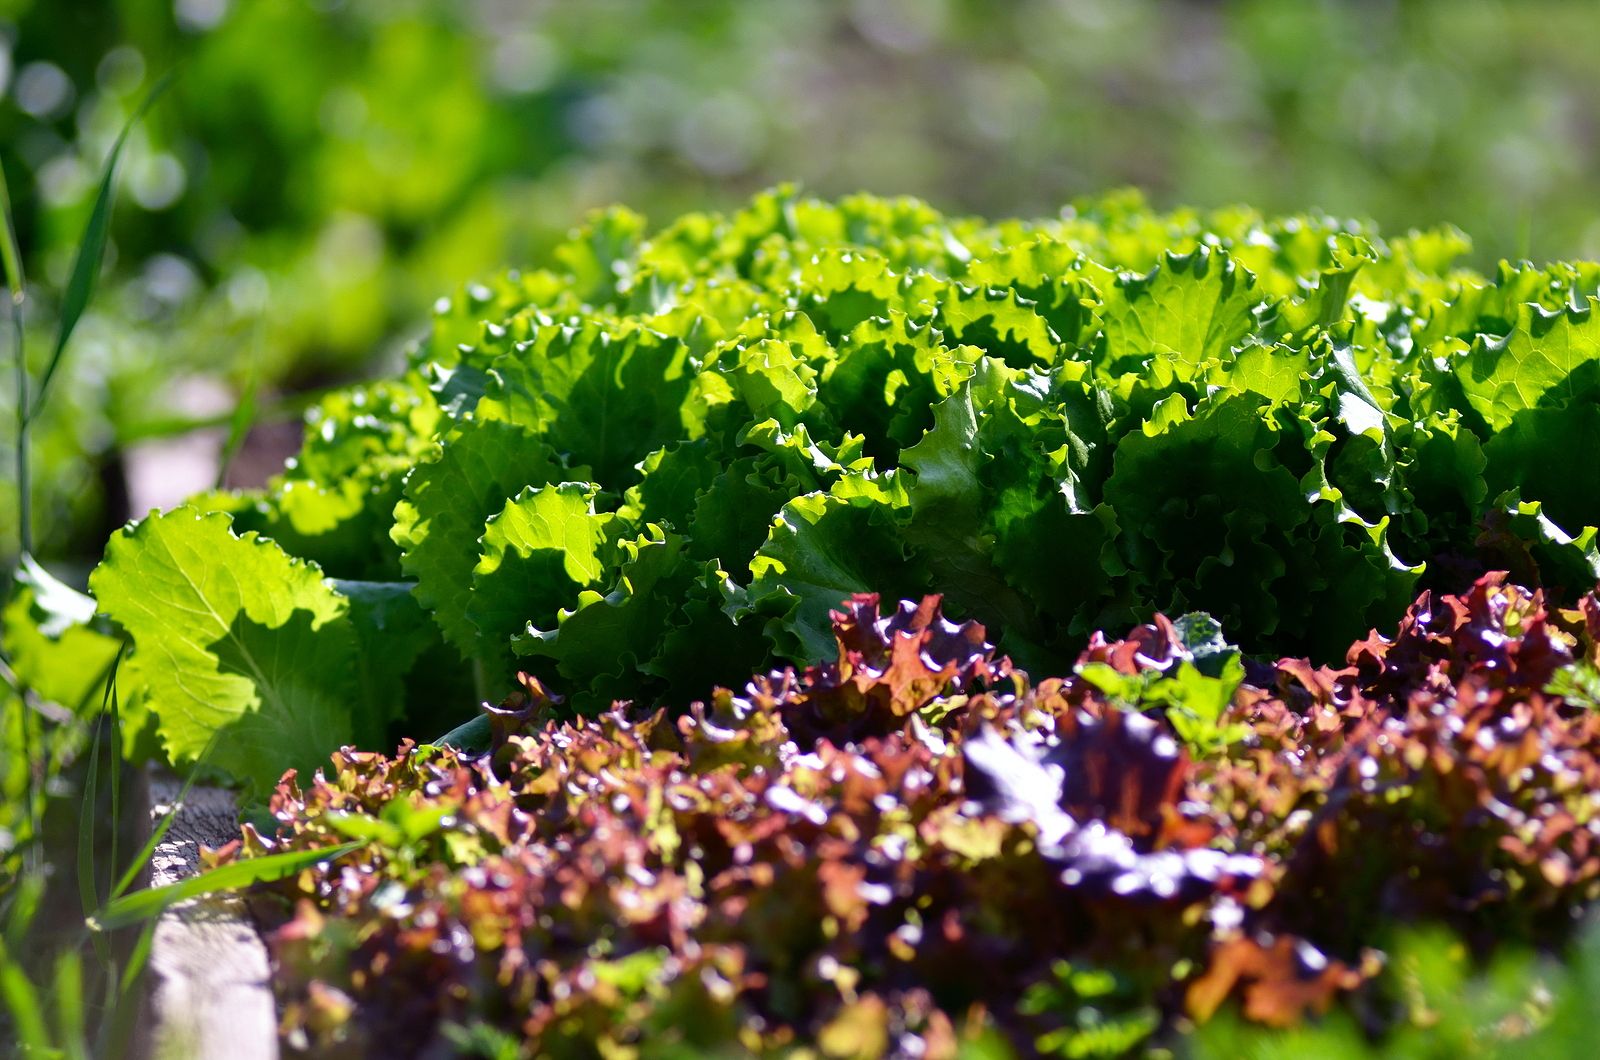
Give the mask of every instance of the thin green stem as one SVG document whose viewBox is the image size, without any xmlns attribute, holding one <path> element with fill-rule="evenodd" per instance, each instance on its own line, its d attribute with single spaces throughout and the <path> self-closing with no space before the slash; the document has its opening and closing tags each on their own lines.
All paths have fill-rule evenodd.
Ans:
<svg viewBox="0 0 1600 1060">
<path fill-rule="evenodd" d="M 230 467 L 256 421 L 261 384 L 260 355 L 262 314 L 258 312 L 251 323 L 251 341 L 252 355 L 249 362 L 247 379 L 241 396 L 229 421 L 229 433 L 221 451 L 213 488 L 221 491 L 225 488 Z"/>
<path fill-rule="evenodd" d="M 15 363 L 17 416 L 15 445 L 16 479 L 18 496 L 19 538 L 21 553 L 32 554 L 31 465 L 30 447 L 29 382 L 24 350 L 21 292 L 14 292 L 11 304 L 11 313 L 14 325 L 14 357 Z"/>
<path fill-rule="evenodd" d="M 16 479 L 19 498 L 19 536 L 22 553 L 32 553 L 30 426 L 32 417 L 28 367 L 25 354 L 23 310 L 26 286 L 21 258 L 15 235 L 9 191 L 3 168 L 0 168 L 0 263 L 10 295 L 10 307 L 13 330 L 13 349 L 16 383 Z"/>
<path fill-rule="evenodd" d="M 110 737 L 113 749 L 111 759 L 111 828 L 109 864 L 111 873 L 116 873 L 119 857 L 119 839 L 122 827 L 121 782 L 121 768 L 123 761 L 121 734 L 120 704 L 117 686 L 117 675 L 122 657 L 128 646 L 124 641 L 113 661 L 111 672 L 107 679 L 110 685 Z M 106 882 L 109 889 L 110 879 Z"/>
<path fill-rule="evenodd" d="M 28 848 L 28 862 L 33 872 L 42 871 L 41 835 L 42 825 L 38 803 L 35 797 L 37 784 L 32 734 L 33 718 L 26 704 L 25 697 L 19 697 L 22 754 L 26 781 L 24 793 L 25 817 L 29 825 Z"/>
</svg>

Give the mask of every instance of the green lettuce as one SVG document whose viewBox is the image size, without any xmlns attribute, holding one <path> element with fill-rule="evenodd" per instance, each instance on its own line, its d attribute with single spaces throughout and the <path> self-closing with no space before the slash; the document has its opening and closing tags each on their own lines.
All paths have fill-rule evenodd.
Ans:
<svg viewBox="0 0 1600 1060">
<path fill-rule="evenodd" d="M 543 268 L 476 285 L 438 305 L 435 326 L 399 377 L 330 396 L 312 412 L 302 454 L 262 491 L 210 495 L 117 536 L 92 582 L 97 629 L 125 631 L 134 645 L 128 668 L 171 758 L 212 762 L 260 784 L 341 744 L 433 735 L 530 672 L 579 712 L 618 698 L 681 705 L 758 668 L 816 661 L 829 647 L 829 612 L 852 592 L 942 593 L 949 612 L 1006 630 L 1004 649 L 1027 667 L 1063 666 L 1093 629 L 1142 621 L 1154 611 L 1211 613 L 1228 639 L 1266 652 L 1332 658 L 1371 628 L 1391 623 L 1420 588 L 1459 589 L 1492 565 L 1561 594 L 1594 584 L 1600 479 L 1562 457 L 1600 442 L 1596 266 L 1509 264 L 1487 278 L 1456 266 L 1467 245 L 1453 229 L 1385 239 L 1371 228 L 1318 215 L 1273 218 L 1245 209 L 1157 213 L 1128 195 L 1077 203 L 1054 218 L 1031 222 L 949 218 L 912 199 L 812 200 L 785 186 L 728 215 L 691 214 L 655 231 L 625 209 L 597 213 Z"/>
</svg>

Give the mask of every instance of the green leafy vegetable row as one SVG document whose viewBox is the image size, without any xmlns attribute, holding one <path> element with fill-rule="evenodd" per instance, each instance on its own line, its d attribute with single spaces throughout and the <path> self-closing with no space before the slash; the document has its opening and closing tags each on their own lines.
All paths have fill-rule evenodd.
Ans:
<svg viewBox="0 0 1600 1060">
<path fill-rule="evenodd" d="M 934 597 L 881 613 L 877 596 L 859 595 L 837 612 L 826 664 L 771 673 L 713 694 L 682 717 L 629 705 L 574 723 L 536 679 L 488 714 L 493 747 L 479 756 L 406 743 L 395 757 L 346 750 L 304 784 L 287 775 L 272 800 L 275 833 L 251 829 L 219 858 L 238 871 L 268 854 L 325 858 L 256 892 L 276 962 L 287 1043 L 308 1055 L 655 1056 L 728 1055 L 927 1056 L 1116 1056 L 1188 1045 L 1183 1036 L 1225 1010 L 1273 1028 L 1296 1027 L 1336 1011 L 1360 1014 L 1368 1034 L 1411 1055 L 1446 1055 L 1464 1017 L 1438 1030 L 1439 974 L 1466 957 L 1435 956 L 1432 985 L 1419 990 L 1409 930 L 1443 931 L 1480 956 L 1536 946 L 1560 953 L 1600 892 L 1600 714 L 1588 693 L 1600 644 L 1600 603 L 1592 593 L 1566 612 L 1493 573 L 1460 596 L 1422 595 L 1392 632 L 1350 645 L 1342 666 L 1246 663 L 1202 617 L 1140 625 L 1119 641 L 1095 635 L 1065 677 L 1031 680 L 994 652 L 982 627 L 945 620 Z M 1460 1055 L 1580 1055 L 1592 982 L 1557 998 L 1551 973 L 1500 982 Z M 1268 1040 L 1229 1050 L 1227 1023 L 1203 1031 L 1219 1055 L 1275 1055 Z"/>
<path fill-rule="evenodd" d="M 915 200 L 816 201 L 780 187 L 731 215 L 687 215 L 654 232 L 625 209 L 597 215 L 542 268 L 447 298 L 403 375 L 336 394 L 311 413 L 303 452 L 264 492 L 205 496 L 117 535 L 92 580 L 95 606 L 134 639 L 126 675 L 152 709 L 149 733 L 179 763 L 201 756 L 259 785 L 348 741 L 376 747 L 390 730 L 421 736 L 453 727 L 475 696 L 502 695 L 519 667 L 538 675 L 582 713 L 621 698 L 683 704 L 770 662 L 817 660 L 830 649 L 826 613 L 844 595 L 871 587 L 900 598 L 941 591 L 951 612 L 1005 630 L 1004 651 L 1035 670 L 1069 662 L 1091 630 L 1196 609 L 1215 615 L 1229 636 L 1263 651 L 1331 657 L 1372 625 L 1392 622 L 1421 587 L 1460 588 L 1493 566 L 1560 595 L 1594 585 L 1600 473 L 1551 455 L 1587 451 L 1600 436 L 1599 265 L 1506 265 L 1488 278 L 1454 266 L 1467 242 L 1449 229 L 1384 240 L 1367 227 L 1322 216 L 1267 218 L 1246 210 L 1154 213 L 1132 198 L 1087 202 L 1037 222 L 948 219 Z"/>
</svg>

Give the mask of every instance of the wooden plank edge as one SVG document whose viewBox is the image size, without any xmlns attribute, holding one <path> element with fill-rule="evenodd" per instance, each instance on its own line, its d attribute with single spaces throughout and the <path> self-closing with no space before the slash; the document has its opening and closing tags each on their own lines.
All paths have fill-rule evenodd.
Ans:
<svg viewBox="0 0 1600 1060">
<path fill-rule="evenodd" d="M 198 1060 L 215 1057 L 227 1060 L 279 1060 L 277 1017 L 267 950 L 242 899 L 231 895 L 210 895 L 181 903 L 161 914 L 155 929 L 147 976 L 151 1023 L 146 1054 L 155 1060 Z M 150 885 L 161 886 L 198 874 L 200 846 L 219 847 L 238 836 L 236 803 L 230 791 L 196 784 L 189 789 L 169 831 L 154 851 L 150 868 Z M 181 789 L 182 781 L 163 770 L 152 770 L 149 777 L 151 827 L 170 809 Z"/>
</svg>

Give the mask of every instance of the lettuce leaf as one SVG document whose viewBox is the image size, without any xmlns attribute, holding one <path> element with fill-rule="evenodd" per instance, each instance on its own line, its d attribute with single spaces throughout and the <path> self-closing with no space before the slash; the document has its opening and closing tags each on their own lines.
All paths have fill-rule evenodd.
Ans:
<svg viewBox="0 0 1600 1060">
<path fill-rule="evenodd" d="M 1368 629 L 1391 623 L 1420 589 L 1456 591 L 1495 566 L 1562 599 L 1599 577 L 1600 477 L 1564 458 L 1600 445 L 1600 328 L 1592 306 L 1600 265 L 1513 265 L 1479 276 L 1458 264 L 1469 244 L 1451 228 L 1385 239 L 1372 227 L 1319 215 L 1270 218 L 1250 209 L 1153 211 L 1134 194 L 1082 201 L 1042 221 L 947 218 L 915 199 L 815 200 L 786 185 L 728 214 L 689 214 L 656 231 L 622 208 L 593 215 L 541 267 L 485 282 L 444 300 L 401 375 L 329 395 L 312 413 L 301 454 L 262 491 L 212 494 L 117 537 L 93 583 L 97 606 L 133 638 L 127 681 L 142 683 L 168 753 L 187 763 L 217 737 L 223 769 L 258 783 L 347 739 L 370 746 L 423 723 L 440 732 L 525 671 L 578 712 L 622 697 L 683 707 L 717 680 L 817 659 L 830 648 L 829 613 L 853 592 L 943 596 L 951 614 L 1004 629 L 1006 652 L 1031 669 L 1063 665 L 1094 629 L 1143 621 L 1155 610 L 1210 612 L 1229 641 L 1328 661 Z M 52 622 L 34 593 L 7 609 L 7 633 L 72 689 L 75 645 L 26 633 Z"/>
</svg>

